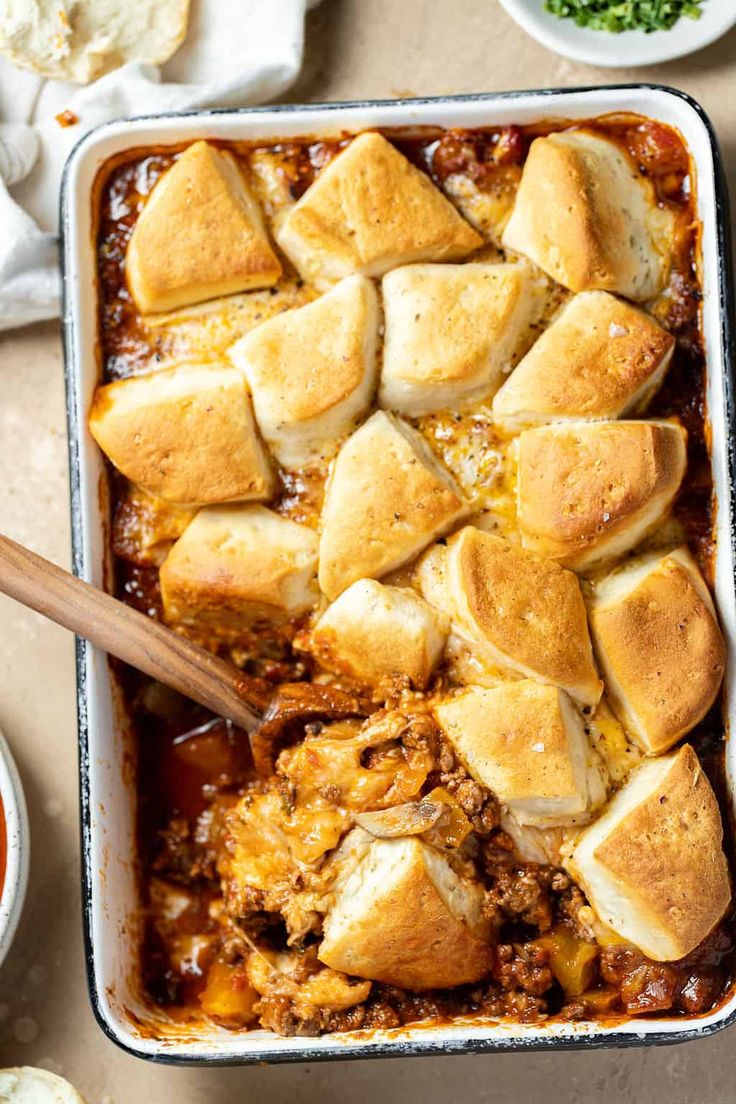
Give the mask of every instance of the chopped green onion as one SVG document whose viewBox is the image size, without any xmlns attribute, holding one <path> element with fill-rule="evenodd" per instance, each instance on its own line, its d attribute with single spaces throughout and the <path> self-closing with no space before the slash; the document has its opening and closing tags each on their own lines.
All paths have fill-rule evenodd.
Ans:
<svg viewBox="0 0 736 1104">
<path fill-rule="evenodd" d="M 700 18 L 702 0 L 545 0 L 545 9 L 561 18 L 572 18 L 577 25 L 593 30 L 601 30 L 616 33 L 628 30 L 639 30 L 648 33 L 660 30 L 668 30 L 682 17 L 696 19 Z"/>
</svg>

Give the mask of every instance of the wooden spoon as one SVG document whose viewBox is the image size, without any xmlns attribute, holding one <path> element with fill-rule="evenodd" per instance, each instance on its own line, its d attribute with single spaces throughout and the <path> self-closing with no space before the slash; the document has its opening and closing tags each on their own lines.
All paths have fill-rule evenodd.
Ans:
<svg viewBox="0 0 736 1104">
<path fill-rule="evenodd" d="M 268 702 L 252 680 L 231 665 L 104 592 L 90 585 L 4 536 L 0 535 L 0 591 L 88 640 L 105 651 L 251 732 L 262 720 L 254 709 L 263 710 Z"/>
</svg>

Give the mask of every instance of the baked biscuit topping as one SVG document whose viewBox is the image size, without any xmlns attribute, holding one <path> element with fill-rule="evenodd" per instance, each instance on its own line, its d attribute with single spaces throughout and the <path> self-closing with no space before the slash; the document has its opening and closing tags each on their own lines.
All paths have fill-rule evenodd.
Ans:
<svg viewBox="0 0 736 1104">
<path fill-rule="evenodd" d="M 129 696 L 140 733 L 147 938 L 143 956 L 147 989 L 180 1018 L 294 1034 L 393 1026 L 439 1016 L 596 1018 L 644 1012 L 702 1012 L 715 1005 L 729 976 L 728 878 L 715 785 L 723 756 L 722 728 L 714 712 L 726 651 L 709 588 L 712 542 L 697 306 L 697 220 L 685 182 L 691 166 L 678 136 L 652 121 L 619 117 L 568 127 L 358 137 L 226 148 L 202 142 L 112 170 L 100 230 L 101 342 L 107 374 L 91 408 L 91 431 L 113 465 L 113 542 L 121 592 L 132 602 L 238 664 L 266 713 L 252 740 L 152 683 L 135 682 Z M 151 249 L 169 220 L 181 229 L 178 256 Z"/>
</svg>

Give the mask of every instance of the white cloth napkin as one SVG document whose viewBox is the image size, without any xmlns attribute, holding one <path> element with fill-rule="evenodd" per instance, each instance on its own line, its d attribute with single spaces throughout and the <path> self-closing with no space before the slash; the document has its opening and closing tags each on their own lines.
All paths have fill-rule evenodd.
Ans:
<svg viewBox="0 0 736 1104">
<path fill-rule="evenodd" d="M 270 101 L 284 91 L 298 75 L 302 58 L 305 8 L 313 6 L 315 0 L 193 0 L 187 40 L 169 62 L 161 67 L 144 64 L 127 64 L 84 87 L 40 78 L 0 60 L 0 331 L 59 315 L 60 289 L 56 239 L 59 183 L 63 164 L 72 147 L 87 130 L 102 122 L 128 116 L 215 106 L 237 106 Z M 75 126 L 62 127 L 54 117 L 67 109 L 80 120 Z"/>
</svg>

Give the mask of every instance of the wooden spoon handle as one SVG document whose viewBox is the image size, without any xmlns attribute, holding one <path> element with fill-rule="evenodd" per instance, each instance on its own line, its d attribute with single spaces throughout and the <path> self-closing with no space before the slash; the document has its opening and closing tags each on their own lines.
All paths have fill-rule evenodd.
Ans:
<svg viewBox="0 0 736 1104">
<path fill-rule="evenodd" d="M 248 680 L 236 668 L 102 591 L 90 585 L 6 537 L 0 535 L 0 591 L 86 639 L 107 652 L 228 719 L 250 732 L 261 721 L 247 702 Z"/>
</svg>

